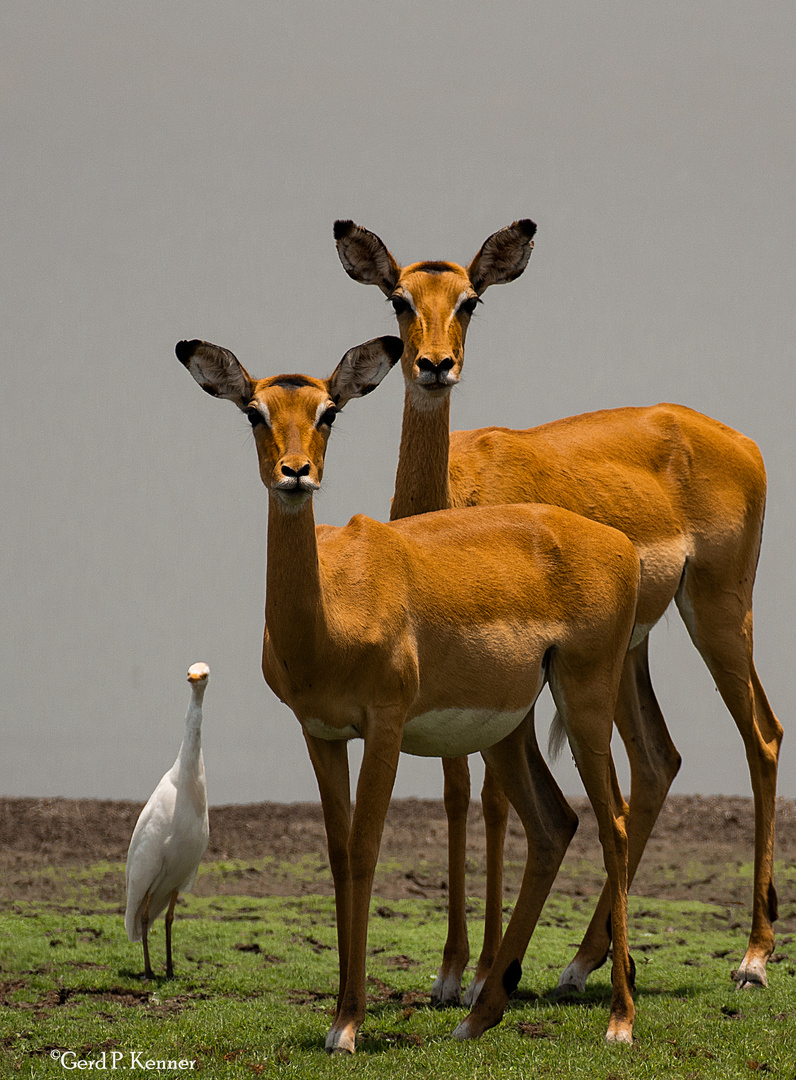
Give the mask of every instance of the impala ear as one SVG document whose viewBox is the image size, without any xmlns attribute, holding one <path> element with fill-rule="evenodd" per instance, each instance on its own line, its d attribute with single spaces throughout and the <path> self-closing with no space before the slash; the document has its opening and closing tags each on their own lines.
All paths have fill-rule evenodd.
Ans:
<svg viewBox="0 0 796 1080">
<path fill-rule="evenodd" d="M 495 232 L 486 240 L 468 268 L 468 273 L 474 289 L 479 296 L 491 285 L 510 282 L 522 274 L 529 260 L 533 247 L 533 237 L 536 231 L 536 224 L 529 219 L 522 219 Z"/>
<path fill-rule="evenodd" d="M 177 357 L 203 389 L 210 395 L 230 400 L 245 412 L 252 398 L 253 381 L 232 352 L 208 342 L 195 339 L 188 341 L 181 341 L 174 347 Z"/>
<path fill-rule="evenodd" d="M 374 390 L 400 358 L 403 351 L 403 343 L 400 339 L 391 335 L 373 339 L 347 351 L 328 381 L 330 395 L 340 409 L 351 399 L 364 396 Z"/>
<path fill-rule="evenodd" d="M 367 284 L 376 284 L 387 297 L 392 294 L 402 270 L 379 237 L 349 220 L 339 220 L 334 223 L 334 235 L 340 260 L 347 273 L 355 280 Z"/>
</svg>

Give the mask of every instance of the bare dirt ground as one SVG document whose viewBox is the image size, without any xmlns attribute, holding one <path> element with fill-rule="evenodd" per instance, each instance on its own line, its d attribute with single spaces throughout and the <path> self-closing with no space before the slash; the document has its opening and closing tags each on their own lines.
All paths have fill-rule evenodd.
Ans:
<svg viewBox="0 0 796 1080">
<path fill-rule="evenodd" d="M 196 885 L 197 894 L 228 893 L 259 896 L 331 891 L 320 805 L 312 803 L 282 804 L 262 803 L 215 807 L 210 810 L 210 845 Z M 731 797 L 670 796 L 664 807 L 632 889 L 636 895 L 691 899 L 733 905 L 749 910 L 751 895 L 750 874 L 738 872 L 753 859 L 753 809 L 751 799 Z M 122 864 L 141 803 L 93 800 L 0 798 L 0 901 L 41 899 L 43 868 L 81 868 L 103 861 Z M 443 898 L 447 890 L 446 851 L 447 831 L 442 801 L 407 799 L 393 802 L 386 824 L 375 892 L 386 899 L 415 896 Z M 581 822 L 554 887 L 573 896 L 598 893 L 603 880 L 596 824 L 586 799 L 572 799 Z M 480 804 L 471 805 L 468 839 L 468 889 L 473 896 L 484 896 L 485 846 Z M 777 858 L 792 868 L 796 854 L 796 800 L 779 799 L 777 805 Z M 511 816 L 506 841 L 506 898 L 515 897 L 525 855 L 525 840 L 518 820 Z M 780 889 L 780 929 L 796 929 L 796 905 L 788 889 Z"/>
</svg>

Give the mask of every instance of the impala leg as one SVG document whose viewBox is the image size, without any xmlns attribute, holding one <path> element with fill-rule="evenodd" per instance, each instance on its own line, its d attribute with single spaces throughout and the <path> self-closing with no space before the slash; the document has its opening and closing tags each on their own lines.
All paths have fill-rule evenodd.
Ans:
<svg viewBox="0 0 796 1080">
<path fill-rule="evenodd" d="M 533 710 L 518 728 L 500 743 L 484 752 L 484 758 L 519 816 L 527 837 L 528 852 L 523 879 L 515 908 L 493 964 L 471 1012 L 453 1033 L 454 1037 L 465 1039 L 477 1037 L 500 1021 L 509 997 L 520 981 L 522 960 L 532 933 L 566 850 L 577 826 L 577 817 L 567 803 L 540 753 L 533 728 Z"/>
<path fill-rule="evenodd" d="M 610 749 L 614 715 L 621 670 L 596 666 L 590 679 L 573 673 L 573 668 L 565 663 L 557 664 L 553 661 L 550 682 L 556 706 L 565 721 L 571 749 L 596 817 L 610 891 L 613 950 L 611 1007 L 606 1039 L 610 1042 L 631 1043 L 635 1010 L 632 995 L 634 984 L 634 967 L 629 953 L 627 916 L 628 846 L 626 826 L 628 809 L 620 790 Z"/>
<path fill-rule="evenodd" d="M 483 946 L 478 962 L 475 976 L 464 996 L 464 1004 L 470 1008 L 474 1004 L 498 952 L 503 937 L 503 855 L 509 805 L 509 800 L 487 764 L 481 796 L 486 838 L 486 898 Z"/>
<path fill-rule="evenodd" d="M 354 1052 L 356 1035 L 366 1014 L 365 971 L 368 921 L 372 887 L 384 823 L 391 796 L 400 754 L 403 720 L 403 715 L 396 715 L 394 711 L 369 709 L 364 733 L 365 747 L 357 787 L 356 799 L 348 846 L 348 859 L 351 883 L 350 932 L 345 982 L 336 1017 L 326 1039 L 326 1049 L 330 1052 Z"/>
<path fill-rule="evenodd" d="M 628 846 L 626 828 L 628 809 L 620 790 L 612 758 L 601 755 L 596 759 L 591 755 L 587 756 L 576 749 L 575 754 L 579 770 L 596 815 L 611 899 L 611 922 L 613 943 L 612 960 L 612 996 L 606 1040 L 612 1042 L 631 1043 L 635 1009 L 632 996 L 635 982 L 635 968 L 629 952 L 628 935 L 627 892 L 628 883 L 627 860 Z"/>
<path fill-rule="evenodd" d="M 152 979 L 155 977 L 151 967 L 148 944 L 149 912 L 151 899 L 151 895 L 147 895 L 145 899 L 143 909 L 141 915 L 142 937 L 143 952 L 145 965 L 145 978 Z"/>
<path fill-rule="evenodd" d="M 670 737 L 650 680 L 648 660 L 648 637 L 625 658 L 619 692 L 615 721 L 628 755 L 631 778 L 630 806 L 627 827 L 628 851 L 628 888 L 632 881 L 671 784 L 679 769 L 681 759 Z M 557 994 L 585 991 L 587 976 L 605 962 L 611 942 L 612 908 L 610 885 L 606 882 L 585 935 L 576 955 L 560 976 Z"/>
<path fill-rule="evenodd" d="M 467 817 L 470 799 L 470 774 L 467 756 L 454 758 L 442 758 L 444 777 L 444 801 L 448 831 L 448 932 L 443 954 L 442 963 L 431 991 L 431 1005 L 438 1007 L 460 1004 L 462 976 L 469 959 L 469 945 L 466 920 L 466 902 L 465 869 Z"/>
<path fill-rule="evenodd" d="M 172 925 L 174 918 L 174 912 L 178 894 L 177 890 L 174 890 L 171 896 L 165 918 L 166 950 L 166 978 L 173 978 L 174 975 L 172 953 Z"/>
<path fill-rule="evenodd" d="M 350 941 L 351 911 L 351 883 L 348 856 L 348 846 L 351 822 L 350 803 L 350 787 L 347 746 L 344 741 L 332 742 L 315 738 L 305 733 L 305 739 L 318 783 L 324 819 L 330 865 L 334 884 L 339 965 L 338 1010 L 345 989 Z"/>
<path fill-rule="evenodd" d="M 676 598 L 678 606 L 694 643 L 705 661 L 743 739 L 754 797 L 755 823 L 755 848 L 752 923 L 748 948 L 735 976 L 739 987 L 767 986 L 766 965 L 774 946 L 773 922 L 777 919 L 777 897 L 773 877 L 776 788 L 778 759 L 783 730 L 769 703 L 753 663 L 753 625 L 751 595 L 753 575 L 736 574 L 734 588 L 689 565 Z"/>
</svg>

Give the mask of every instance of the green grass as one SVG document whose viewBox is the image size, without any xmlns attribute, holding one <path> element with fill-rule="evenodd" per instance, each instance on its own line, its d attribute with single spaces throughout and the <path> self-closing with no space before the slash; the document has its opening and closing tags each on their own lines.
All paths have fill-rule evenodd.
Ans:
<svg viewBox="0 0 796 1080">
<path fill-rule="evenodd" d="M 142 981 L 142 949 L 127 942 L 115 890 L 120 868 L 106 864 L 80 872 L 46 871 L 41 880 L 52 884 L 53 898 L 17 904 L 0 917 L 0 1077 L 130 1076 L 295 1077 L 431 1078 L 438 1080 L 547 1077 L 610 1080 L 769 1077 L 796 1079 L 796 946 L 786 934 L 777 944 L 768 991 L 736 993 L 729 974 L 745 948 L 746 911 L 701 903 L 631 899 L 630 934 L 637 971 L 635 1043 L 632 1047 L 608 1047 L 604 1042 L 610 994 L 610 966 L 595 973 L 582 1000 L 554 1004 L 545 998 L 587 924 L 593 900 L 551 895 L 523 965 L 523 978 L 500 1026 L 472 1044 L 454 1043 L 449 1034 L 466 1012 L 431 1010 L 429 996 L 446 929 L 436 900 L 374 901 L 369 941 L 368 1012 L 355 1058 L 327 1058 L 322 1046 L 331 1018 L 337 981 L 333 899 L 325 895 L 262 899 L 225 895 L 184 898 L 175 921 L 175 980 Z M 163 970 L 164 926 L 160 920 L 151 936 L 153 967 Z M 480 902 L 475 900 L 471 934 L 476 953 Z M 194 1069 L 167 1067 L 180 1060 L 196 1062 Z M 298 872 L 302 882 L 315 870 L 308 865 Z M 57 1051 L 72 1051 L 75 1057 L 57 1061 Z M 95 1068 L 65 1068 L 80 1061 Z"/>
</svg>

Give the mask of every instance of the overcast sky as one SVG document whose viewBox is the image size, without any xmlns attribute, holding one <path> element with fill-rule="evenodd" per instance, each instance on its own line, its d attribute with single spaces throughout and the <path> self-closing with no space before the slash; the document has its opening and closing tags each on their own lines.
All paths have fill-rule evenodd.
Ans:
<svg viewBox="0 0 796 1080">
<path fill-rule="evenodd" d="M 317 791 L 298 724 L 267 688 L 260 674 L 267 502 L 246 417 L 202 393 L 173 355 L 176 340 L 199 336 L 230 348 L 256 377 L 292 370 L 327 376 L 348 347 L 396 328 L 382 295 L 347 278 L 331 240 L 334 218 L 351 218 L 379 234 L 401 263 L 438 257 L 468 263 L 488 234 L 521 216 L 539 223 L 534 255 L 520 280 L 489 291 L 469 334 L 464 377 L 451 402 L 454 427 L 529 426 L 585 410 L 669 400 L 687 404 L 737 427 L 759 443 L 769 471 L 769 504 L 756 593 L 756 663 L 773 706 L 786 728 L 779 793 L 796 797 L 794 575 L 794 150 L 796 10 L 791 0 L 571 3 L 317 0 L 105 4 L 11 0 L 0 15 L 0 73 L 3 193 L 0 448 L 3 462 L 0 794 L 146 798 L 178 749 L 189 695 L 184 673 L 197 660 L 210 664 L 204 739 L 210 802 L 316 799 Z M 655 687 L 684 763 L 674 791 L 749 794 L 743 745 L 674 609 L 653 632 L 650 649 Z M 367 400 L 350 404 L 334 427 L 316 519 L 341 525 L 356 511 L 386 520 L 396 464 L 403 390 L 397 371 Z M 441 795 L 440 763 L 403 757 L 395 794 Z M 583 791 L 566 760 L 556 770 L 566 792 Z M 537 725 L 544 740 L 552 708 L 543 697 Z"/>
</svg>

